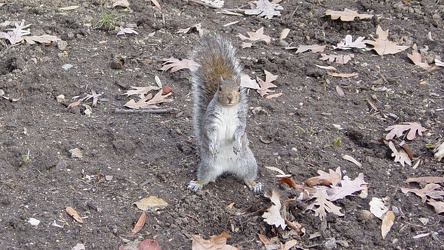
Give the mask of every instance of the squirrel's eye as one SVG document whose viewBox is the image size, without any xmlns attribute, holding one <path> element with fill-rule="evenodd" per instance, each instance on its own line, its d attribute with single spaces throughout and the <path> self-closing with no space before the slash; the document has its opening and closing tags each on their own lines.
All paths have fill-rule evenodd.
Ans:
<svg viewBox="0 0 444 250">
<path fill-rule="evenodd" d="M 238 92 L 241 92 L 240 86 L 238 89 Z"/>
<path fill-rule="evenodd" d="M 222 91 L 222 89 L 223 88 L 219 87 L 219 91 Z"/>
</svg>

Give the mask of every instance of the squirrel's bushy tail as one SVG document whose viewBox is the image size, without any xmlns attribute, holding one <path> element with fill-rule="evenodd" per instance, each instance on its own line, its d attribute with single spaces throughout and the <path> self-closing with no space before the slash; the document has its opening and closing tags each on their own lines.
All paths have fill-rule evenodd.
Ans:
<svg viewBox="0 0 444 250">
<path fill-rule="evenodd" d="M 201 66 L 191 74 L 192 87 L 194 106 L 194 112 L 193 116 L 194 122 L 194 128 L 197 141 L 200 142 L 202 124 L 202 120 L 209 103 L 218 89 L 220 79 L 229 80 L 237 80 L 235 78 L 240 77 L 241 70 L 242 70 L 239 62 L 236 58 L 236 50 L 229 41 L 217 35 L 213 35 L 207 34 L 202 37 L 200 43 L 194 51 L 191 58 Z"/>
</svg>

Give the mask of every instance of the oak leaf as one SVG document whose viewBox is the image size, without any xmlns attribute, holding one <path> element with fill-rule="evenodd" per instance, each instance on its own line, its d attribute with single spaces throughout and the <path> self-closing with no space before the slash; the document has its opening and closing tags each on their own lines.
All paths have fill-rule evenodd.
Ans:
<svg viewBox="0 0 444 250">
<path fill-rule="evenodd" d="M 269 72 L 265 70 L 264 69 L 265 75 L 265 81 L 264 81 L 258 77 L 257 76 L 257 81 L 260 87 L 257 91 L 262 97 L 270 93 L 274 92 L 275 91 L 270 89 L 272 88 L 276 88 L 277 86 L 270 82 L 277 80 L 276 79 L 279 77 L 276 75 L 274 75 Z"/>
<path fill-rule="evenodd" d="M 284 8 L 274 1 L 270 2 L 267 0 L 257 0 L 259 1 L 255 1 L 251 2 L 256 6 L 252 5 L 252 10 L 246 10 L 243 12 L 247 15 L 258 15 L 261 17 L 265 17 L 266 19 L 270 19 L 274 17 L 275 16 L 281 16 L 280 10 Z"/>
<path fill-rule="evenodd" d="M 129 90 L 125 93 L 124 94 L 128 96 L 134 95 L 138 95 L 141 99 L 145 97 L 151 90 L 159 90 L 160 88 L 156 86 L 152 86 L 140 87 L 131 86 L 132 89 Z"/>
<path fill-rule="evenodd" d="M 364 41 L 365 37 L 359 37 L 353 42 L 352 36 L 350 35 L 346 35 L 345 39 L 339 43 L 338 42 L 337 46 L 333 46 L 334 49 L 341 49 L 345 50 L 355 48 L 359 49 L 363 49 L 366 48 L 366 45 Z"/>
<path fill-rule="evenodd" d="M 8 40 L 11 44 L 12 45 L 18 43 L 19 43 L 24 40 L 23 36 L 28 35 L 30 34 L 30 30 L 25 28 L 27 28 L 31 25 L 24 25 L 24 19 L 20 24 L 16 23 L 15 24 L 15 28 L 5 29 L 8 31 L 6 32 L 0 32 L 0 38 L 4 38 Z"/>
<path fill-rule="evenodd" d="M 310 50 L 311 52 L 315 53 L 319 52 L 323 52 L 325 50 L 326 46 L 327 45 L 299 45 L 297 49 L 296 54 L 305 52 Z M 286 48 L 289 49 L 291 48 Z"/>
<path fill-rule="evenodd" d="M 191 71 L 196 71 L 200 65 L 194 61 L 192 60 L 186 59 L 182 59 L 182 60 L 171 57 L 172 58 L 164 59 L 162 60 L 165 61 L 165 62 L 160 70 L 167 71 L 171 69 L 171 72 L 175 72 L 182 69 L 188 69 Z"/>
<path fill-rule="evenodd" d="M 437 201 L 433 199 L 429 199 L 427 200 L 427 204 L 428 204 L 434 207 L 435 212 L 438 214 L 443 213 L 444 211 L 444 202 L 440 201 Z"/>
<path fill-rule="evenodd" d="M 391 156 L 395 158 L 394 161 L 397 162 L 399 162 L 403 167 L 406 164 L 410 166 L 412 165 L 412 162 L 410 158 L 406 152 L 401 147 L 398 152 L 393 142 L 391 141 L 388 142 L 389 147 L 392 151 L 392 152 Z"/>
<path fill-rule="evenodd" d="M 385 136 L 386 140 L 390 140 L 396 137 L 401 137 L 404 133 L 405 131 L 409 130 L 407 137 L 408 140 L 412 140 L 415 138 L 416 134 L 417 133 L 422 136 L 422 132 L 424 132 L 428 129 L 423 128 L 421 124 L 414 122 L 404 122 L 404 123 L 391 126 L 387 127 L 384 131 L 391 131 Z"/>
<path fill-rule="evenodd" d="M 327 193 L 327 188 L 317 188 L 316 191 L 311 198 L 315 198 L 315 201 L 306 208 L 306 210 L 312 210 L 315 212 L 315 216 L 319 216 L 321 221 L 326 217 L 327 213 L 331 213 L 335 214 L 339 216 L 344 216 L 344 214 L 340 212 L 340 207 L 335 205 L 330 201 L 329 200 L 329 196 Z"/>
<path fill-rule="evenodd" d="M 281 226 L 283 230 L 284 229 L 286 228 L 285 220 L 283 218 L 280 213 L 281 207 L 281 203 L 279 199 L 280 198 L 279 193 L 275 190 L 273 190 L 271 196 L 265 193 L 265 197 L 269 198 L 272 201 L 273 205 L 269 207 L 265 213 L 261 216 L 263 217 L 265 222 L 266 222 L 270 225 L 273 225 L 277 227 Z"/>
<path fill-rule="evenodd" d="M 444 177 L 424 176 L 426 177 L 409 178 L 404 181 L 404 182 L 408 183 L 412 182 L 423 183 L 444 183 Z"/>
<path fill-rule="evenodd" d="M 129 28 L 125 28 L 121 26 L 120 25 L 119 30 L 117 34 L 117 36 L 127 34 L 137 34 L 139 33 L 134 30 L 135 29 Z"/>
<path fill-rule="evenodd" d="M 132 236 L 133 236 L 139 232 L 144 226 L 146 222 L 146 217 L 147 219 L 146 212 L 144 211 L 142 211 L 142 213 L 139 218 L 132 231 Z"/>
<path fill-rule="evenodd" d="M 61 39 L 55 36 L 53 36 L 45 34 L 46 35 L 36 36 L 23 36 L 23 38 L 26 42 L 30 44 L 34 44 L 37 42 L 42 44 L 46 44 L 57 41 L 61 40 Z"/>
<path fill-rule="evenodd" d="M 366 40 L 362 41 L 373 46 L 371 49 L 376 51 L 376 53 L 380 55 L 389 54 L 395 54 L 405 50 L 410 47 L 408 46 L 403 46 L 397 45 L 397 43 L 388 40 L 388 34 L 389 30 L 384 31 L 378 24 L 376 31 L 376 37 L 371 37 L 374 39 L 372 40 Z"/>
<path fill-rule="evenodd" d="M 231 237 L 232 236 L 225 232 L 223 232 L 219 235 L 214 235 L 210 237 L 210 240 L 205 240 L 202 236 L 195 234 L 192 235 L 193 240 L 192 241 L 192 250 L 236 250 L 237 248 L 233 246 L 229 245 L 226 244 L 227 239 Z"/>
<path fill-rule="evenodd" d="M 433 151 L 434 152 L 434 156 L 438 161 L 442 161 L 441 160 L 444 156 L 444 140 L 442 143 L 438 142 L 439 145 L 436 146 Z"/>
<path fill-rule="evenodd" d="M 333 185 L 334 186 L 341 182 L 342 176 L 340 169 L 340 167 L 338 167 L 335 172 L 331 169 L 329 169 L 329 173 L 327 173 L 321 170 L 318 170 L 318 172 L 319 176 L 308 178 L 305 182 L 308 186 L 312 186 L 319 185 L 329 186 Z"/>
<path fill-rule="evenodd" d="M 150 210 L 153 211 L 163 208 L 169 205 L 168 204 L 167 202 L 166 202 L 161 198 L 154 196 L 148 196 L 150 197 L 146 197 L 138 201 L 133 203 L 135 205 L 140 209 L 144 211 Z"/>
<path fill-rule="evenodd" d="M 158 91 L 158 92 L 153 98 L 151 94 L 148 95 L 136 102 L 134 99 L 132 99 L 123 105 L 126 107 L 134 109 L 143 109 L 154 108 L 158 108 L 160 107 L 156 104 L 172 102 L 174 100 L 172 99 L 168 99 L 166 98 L 173 94 L 171 93 L 170 93 L 163 95 L 163 91 L 162 89 Z"/>
<path fill-rule="evenodd" d="M 361 19 L 369 19 L 373 17 L 373 15 L 365 14 L 358 14 L 358 12 L 356 11 L 345 8 L 344 11 L 340 11 L 328 10 L 325 12 L 325 15 L 331 16 L 331 19 L 334 20 L 340 19 L 342 21 L 352 21 L 357 17 Z"/>
<path fill-rule="evenodd" d="M 420 197 L 421 197 L 422 202 L 425 203 L 428 197 L 435 199 L 443 199 L 444 197 L 444 191 L 442 191 L 436 190 L 442 187 L 438 184 L 434 183 L 429 183 L 431 184 L 427 184 L 424 188 L 420 189 L 401 188 L 401 191 L 404 193 L 412 192 L 413 193 Z"/>
<path fill-rule="evenodd" d="M 339 64 L 345 64 L 349 62 L 353 57 L 354 59 L 354 54 L 342 55 L 333 55 L 321 54 L 321 56 L 320 60 L 326 61 L 327 60 L 330 62 L 335 62 Z"/>
<path fill-rule="evenodd" d="M 332 186 L 331 188 L 327 189 L 328 199 L 331 201 L 335 201 L 339 199 L 342 199 L 353 194 L 354 193 L 365 189 L 364 185 L 368 184 L 364 181 L 364 177 L 363 173 L 359 173 L 358 177 L 357 177 L 353 180 L 351 180 L 348 176 L 344 176 L 343 180 L 340 182 L 340 186 L 338 185 Z"/>
<path fill-rule="evenodd" d="M 263 41 L 268 44 L 271 42 L 271 37 L 267 35 L 264 34 L 264 27 L 262 27 L 260 28 L 254 32 L 247 32 L 247 35 L 250 37 L 247 37 L 241 34 L 238 34 L 238 36 L 241 40 L 258 41 Z"/>
</svg>

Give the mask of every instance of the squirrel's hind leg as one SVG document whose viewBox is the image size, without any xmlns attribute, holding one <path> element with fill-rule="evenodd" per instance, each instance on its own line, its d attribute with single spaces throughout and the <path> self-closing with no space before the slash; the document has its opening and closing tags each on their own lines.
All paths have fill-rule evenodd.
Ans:
<svg viewBox="0 0 444 250">
<path fill-rule="evenodd" d="M 194 181 L 195 180 L 191 181 L 190 182 L 188 185 L 188 189 L 192 190 L 193 191 L 197 191 L 202 189 L 203 187 L 203 183 L 200 181 L 198 180 Z"/>
</svg>

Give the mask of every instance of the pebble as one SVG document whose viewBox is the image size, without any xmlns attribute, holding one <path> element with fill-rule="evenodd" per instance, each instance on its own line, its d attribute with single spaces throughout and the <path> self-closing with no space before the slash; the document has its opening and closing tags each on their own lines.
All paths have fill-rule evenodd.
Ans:
<svg viewBox="0 0 444 250">
<path fill-rule="evenodd" d="M 57 46 L 59 50 L 64 51 L 67 49 L 68 43 L 65 41 L 61 40 L 57 42 Z"/>
</svg>

